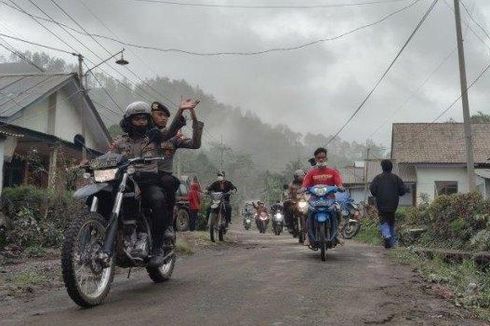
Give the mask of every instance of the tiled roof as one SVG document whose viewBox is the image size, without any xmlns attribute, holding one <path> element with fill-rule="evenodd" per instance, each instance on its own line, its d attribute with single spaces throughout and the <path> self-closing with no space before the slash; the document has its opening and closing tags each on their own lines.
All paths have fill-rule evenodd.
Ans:
<svg viewBox="0 0 490 326">
<path fill-rule="evenodd" d="M 392 150 L 392 158 L 399 163 L 427 163 L 458 164 L 466 162 L 464 128 L 462 123 L 393 123 Z M 490 124 L 472 124 L 475 163 L 489 163 L 487 158 L 490 158 Z"/>
</svg>

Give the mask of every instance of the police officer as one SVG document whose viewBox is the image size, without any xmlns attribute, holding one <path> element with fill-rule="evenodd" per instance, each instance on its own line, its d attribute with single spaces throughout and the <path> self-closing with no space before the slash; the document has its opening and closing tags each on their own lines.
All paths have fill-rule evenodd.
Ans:
<svg viewBox="0 0 490 326">
<path fill-rule="evenodd" d="M 136 171 L 135 177 L 142 191 L 143 199 L 147 202 L 151 209 L 152 213 L 152 220 L 151 224 L 153 239 L 151 257 L 148 265 L 155 267 L 161 266 L 164 262 L 164 255 L 163 246 L 166 239 L 173 237 L 173 233 L 168 228 L 172 221 L 165 208 L 165 198 L 157 175 L 159 170 L 156 161 L 149 164 L 139 165 L 135 165 Z M 134 102 L 127 107 L 120 125 L 125 134 L 116 137 L 110 149 L 111 152 L 123 155 L 128 158 L 141 157 L 154 157 L 160 155 L 159 142 L 151 142 L 147 134 L 151 127 L 151 117 L 150 104 L 143 102 Z M 161 133 L 164 138 L 169 137 L 174 131 L 165 129 L 165 133 Z"/>
<path fill-rule="evenodd" d="M 190 109 L 192 120 L 192 138 L 186 138 L 181 135 L 177 135 L 171 138 L 167 141 L 162 142 L 161 147 L 164 159 L 158 162 L 158 170 L 166 198 L 167 209 L 170 216 L 173 216 L 175 201 L 175 195 L 181 182 L 173 174 L 173 163 L 176 150 L 180 148 L 197 149 L 201 148 L 201 139 L 204 126 L 204 122 L 198 121 L 195 111 L 195 108 L 199 102 L 198 100 L 193 101 L 188 100 L 182 102 L 173 120 L 179 129 L 185 125 L 185 120 L 182 115 L 185 109 Z M 151 109 L 152 118 L 156 127 L 163 131 L 166 126 L 170 116 L 170 112 L 166 106 L 158 102 L 153 102 Z M 169 129 L 174 128 L 170 125 Z"/>
</svg>

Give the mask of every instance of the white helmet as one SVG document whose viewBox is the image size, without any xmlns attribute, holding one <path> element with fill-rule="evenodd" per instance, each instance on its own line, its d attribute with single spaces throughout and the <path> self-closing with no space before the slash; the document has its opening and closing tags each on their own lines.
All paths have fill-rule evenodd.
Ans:
<svg viewBox="0 0 490 326">
<path fill-rule="evenodd" d="M 151 115 L 151 108 L 149 104 L 145 102 L 141 101 L 137 101 L 128 105 L 124 113 L 124 119 L 127 119 L 134 115 L 142 114 L 146 114 Z"/>
</svg>

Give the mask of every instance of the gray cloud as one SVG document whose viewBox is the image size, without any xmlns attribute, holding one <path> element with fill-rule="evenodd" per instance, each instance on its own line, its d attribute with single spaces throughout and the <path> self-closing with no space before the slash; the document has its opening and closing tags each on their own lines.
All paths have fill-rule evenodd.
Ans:
<svg viewBox="0 0 490 326">
<path fill-rule="evenodd" d="M 151 68 L 146 67 L 127 52 L 132 68 L 142 76 L 149 77 L 155 72 L 173 79 L 184 79 L 212 94 L 220 101 L 252 111 L 271 124 L 288 124 L 294 131 L 331 134 L 348 118 L 390 62 L 428 6 L 430 1 L 422 0 L 412 8 L 381 24 L 338 40 L 296 51 L 252 57 L 198 57 L 174 54 L 165 54 L 144 50 L 135 50 Z M 124 0 L 83 0 L 110 27 L 125 40 L 154 46 L 180 48 L 202 51 L 245 51 L 292 45 L 338 34 L 360 25 L 369 23 L 407 3 L 399 3 L 356 8 L 343 8 L 312 10 L 254 10 L 189 8 L 140 3 Z M 402 104 L 411 93 L 455 46 L 454 19 L 452 13 L 441 0 L 391 72 L 358 116 L 340 136 L 346 140 L 364 141 L 388 116 L 390 122 L 375 135 L 374 140 L 388 144 L 390 140 L 391 121 L 430 121 L 459 94 L 457 55 L 453 55 L 418 93 L 391 119 L 392 112 Z M 0 9 L 5 25 L 22 37 L 67 48 L 26 17 L 0 4 Z M 465 42 L 469 82 L 473 79 L 489 60 L 489 50 L 470 32 L 466 32 Z M 57 1 L 91 32 L 109 34 L 83 7 L 78 0 Z M 472 111 L 488 111 L 486 88 L 490 85 L 490 78 L 484 78 L 470 91 Z M 486 28 L 490 15 L 490 4 L 483 1 L 471 2 L 467 0 L 467 5 L 474 8 L 474 15 Z M 47 0 L 35 0 L 59 21 L 74 25 Z M 79 38 L 103 57 L 106 53 L 88 38 Z M 459 103 L 443 120 L 453 117 L 461 119 Z M 112 52 L 121 48 L 118 44 L 102 41 Z M 18 4 L 40 14 L 25 0 L 18 0 Z M 56 29 L 64 37 L 77 49 L 81 46 Z M 473 29 L 484 39 L 483 33 L 472 24 Z M 15 43 L 18 48 L 27 49 L 25 45 Z M 271 2 L 256 0 L 257 5 Z M 9 33 L 1 24 L 0 30 Z M 65 56 L 65 60 L 75 60 Z M 282 0 L 273 3 L 286 3 Z"/>
</svg>

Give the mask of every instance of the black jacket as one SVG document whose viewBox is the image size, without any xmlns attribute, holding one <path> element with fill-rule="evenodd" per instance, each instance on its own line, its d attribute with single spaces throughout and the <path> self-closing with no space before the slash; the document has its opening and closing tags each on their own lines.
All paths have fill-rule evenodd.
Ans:
<svg viewBox="0 0 490 326">
<path fill-rule="evenodd" d="M 394 174 L 385 172 L 384 173 L 377 175 L 371 183 L 370 188 L 371 193 L 375 198 L 378 211 L 383 212 L 394 212 L 397 210 L 399 202 L 399 197 L 404 195 L 407 191 L 405 186 L 401 178 Z"/>
<path fill-rule="evenodd" d="M 222 181 L 216 181 L 211 184 L 211 185 L 207 187 L 207 191 L 218 192 L 222 192 L 226 193 L 232 190 L 237 190 L 237 189 L 230 181 L 226 180 Z M 230 196 L 229 194 L 224 196 L 224 200 L 227 202 L 231 201 L 230 200 Z"/>
</svg>

